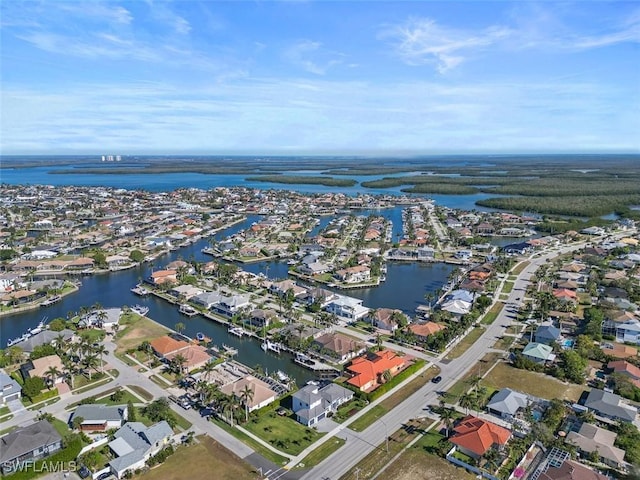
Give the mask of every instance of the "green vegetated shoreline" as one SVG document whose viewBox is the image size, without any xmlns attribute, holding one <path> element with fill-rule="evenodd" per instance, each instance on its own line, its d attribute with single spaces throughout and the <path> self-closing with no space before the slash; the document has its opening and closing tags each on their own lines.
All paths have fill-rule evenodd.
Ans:
<svg viewBox="0 0 640 480">
<path fill-rule="evenodd" d="M 333 187 L 350 187 L 359 183 L 352 179 L 335 178 L 331 177 L 317 176 L 296 176 L 274 175 L 266 175 L 262 176 L 247 177 L 245 181 L 251 181 L 286 184 L 302 184 L 321 185 Z"/>
</svg>

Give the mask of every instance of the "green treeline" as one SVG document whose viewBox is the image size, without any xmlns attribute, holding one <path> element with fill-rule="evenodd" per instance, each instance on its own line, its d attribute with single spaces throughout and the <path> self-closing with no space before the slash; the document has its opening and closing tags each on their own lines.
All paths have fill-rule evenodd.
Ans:
<svg viewBox="0 0 640 480">
<path fill-rule="evenodd" d="M 339 187 L 351 187 L 358 183 L 352 179 L 339 179 L 331 177 L 309 176 L 296 176 L 274 175 L 266 175 L 262 176 L 249 177 L 244 180 L 251 181 L 287 184 L 304 184 L 319 185 Z"/>
<path fill-rule="evenodd" d="M 521 196 L 494 198 L 479 200 L 475 204 L 485 207 L 508 210 L 515 212 L 529 212 L 560 215 L 591 217 L 596 217 L 614 212 L 622 212 L 628 210 L 628 205 L 638 204 L 640 200 L 640 195 L 603 195 L 581 196 L 555 196 L 533 197 Z"/>
</svg>

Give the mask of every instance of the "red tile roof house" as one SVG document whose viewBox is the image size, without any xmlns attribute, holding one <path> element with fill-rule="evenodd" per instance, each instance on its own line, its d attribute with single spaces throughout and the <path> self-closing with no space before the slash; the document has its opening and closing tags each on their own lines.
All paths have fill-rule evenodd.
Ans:
<svg viewBox="0 0 640 480">
<path fill-rule="evenodd" d="M 361 391 L 368 392 L 373 390 L 384 382 L 383 375 L 388 370 L 393 377 L 407 365 L 406 357 L 399 357 L 396 352 L 390 350 L 385 350 L 378 352 L 370 352 L 353 360 L 350 365 L 345 368 L 353 376 L 347 380 L 347 383 L 356 387 Z"/>
<path fill-rule="evenodd" d="M 150 277 L 151 282 L 155 285 L 158 285 L 169 282 L 172 283 L 177 283 L 177 270 L 159 270 L 152 273 Z"/>
<path fill-rule="evenodd" d="M 511 432 L 507 429 L 485 420 L 469 415 L 461 420 L 459 424 L 453 429 L 454 433 L 448 440 L 454 444 L 459 451 L 475 459 L 479 459 L 494 446 L 503 447 L 507 443 L 511 436 Z"/>
</svg>

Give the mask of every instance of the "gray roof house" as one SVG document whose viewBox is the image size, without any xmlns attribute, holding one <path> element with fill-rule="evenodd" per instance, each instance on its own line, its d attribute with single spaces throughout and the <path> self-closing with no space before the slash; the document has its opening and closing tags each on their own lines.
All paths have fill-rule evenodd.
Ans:
<svg viewBox="0 0 640 480">
<path fill-rule="evenodd" d="M 534 362 L 539 363 L 551 362 L 555 360 L 555 354 L 552 353 L 553 351 L 552 347 L 548 345 L 536 342 L 531 342 L 522 350 L 522 355 L 526 357 Z"/>
<path fill-rule="evenodd" d="M 21 395 L 21 387 L 18 382 L 2 371 L 0 371 L 0 404 L 4 405 L 8 401 L 16 400 L 20 399 Z"/>
<path fill-rule="evenodd" d="M 26 353 L 31 353 L 34 349 L 34 348 L 42 345 L 51 343 L 61 335 L 63 336 L 65 341 L 69 340 L 73 337 L 74 331 L 67 329 L 61 331 L 45 330 L 34 335 L 23 341 L 16 344 L 19 347 Z"/>
<path fill-rule="evenodd" d="M 307 426 L 313 425 L 327 416 L 328 412 L 335 412 L 339 406 L 353 398 L 354 392 L 331 382 L 321 387 L 317 382 L 310 382 L 292 395 L 293 408 L 297 421 Z"/>
<path fill-rule="evenodd" d="M 145 465 L 146 460 L 161 450 L 169 441 L 173 434 L 172 429 L 166 421 L 162 421 L 148 427 L 139 422 L 131 422 L 127 423 L 115 433 L 115 439 L 108 444 L 109 448 L 117 457 L 109 462 L 109 466 L 113 474 L 120 478 L 128 471 L 132 471 Z"/>
<path fill-rule="evenodd" d="M 0 468 L 3 474 L 7 474 L 15 472 L 19 463 L 30 460 L 38 460 L 47 456 L 61 449 L 62 447 L 62 438 L 51 424 L 47 420 L 42 420 L 26 427 L 20 428 L 0 438 Z"/>
<path fill-rule="evenodd" d="M 629 405 L 623 404 L 621 396 L 605 391 L 596 389 L 592 389 L 584 402 L 584 406 L 594 411 L 601 416 L 631 422 L 635 420 L 637 413 L 637 409 Z"/>
<path fill-rule="evenodd" d="M 221 301 L 223 295 L 216 291 L 211 292 L 205 292 L 191 297 L 190 302 L 203 306 L 208 309 L 210 309 Z"/>
<path fill-rule="evenodd" d="M 542 344 L 551 345 L 559 339 L 561 333 L 560 329 L 550 324 L 540 325 L 537 329 L 535 333 L 535 341 Z"/>
<path fill-rule="evenodd" d="M 517 411 L 522 408 L 524 408 L 532 402 L 526 394 L 506 388 L 504 388 L 495 394 L 486 405 L 488 411 L 503 418 L 510 418 L 516 415 Z"/>
<path fill-rule="evenodd" d="M 578 432 L 570 431 L 566 438 L 566 442 L 576 445 L 580 451 L 588 454 L 594 452 L 598 452 L 601 461 L 606 464 L 614 468 L 619 468 L 624 466 L 624 461 L 625 451 L 613 445 L 618 434 L 588 423 L 583 423 Z"/>
<path fill-rule="evenodd" d="M 81 418 L 82 420 L 80 427 L 81 430 L 87 432 L 104 431 L 113 428 L 120 428 L 128 418 L 128 410 L 126 405 L 110 406 L 99 404 L 87 404 L 78 406 L 70 419 L 70 423 L 76 418 Z"/>
</svg>

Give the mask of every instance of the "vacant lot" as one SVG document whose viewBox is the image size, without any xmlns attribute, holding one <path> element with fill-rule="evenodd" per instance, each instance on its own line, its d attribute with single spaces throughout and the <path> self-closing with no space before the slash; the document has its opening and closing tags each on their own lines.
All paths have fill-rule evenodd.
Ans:
<svg viewBox="0 0 640 480">
<path fill-rule="evenodd" d="M 557 398 L 570 400 L 574 402 L 578 400 L 585 387 L 580 385 L 570 384 L 566 384 L 542 373 L 532 372 L 515 368 L 506 363 L 500 362 L 495 367 L 483 380 L 483 383 L 490 387 L 498 389 L 507 387 L 542 398 L 548 399 Z"/>
<path fill-rule="evenodd" d="M 116 340 L 118 347 L 115 353 L 122 353 L 129 349 L 138 347 L 144 341 L 149 341 L 160 336 L 167 334 L 169 330 L 165 327 L 145 317 L 138 317 L 138 320 L 133 320 L 125 329 L 118 333 Z"/>
<path fill-rule="evenodd" d="M 382 478 L 390 478 L 396 480 L 472 480 L 476 478 L 461 468 L 455 467 L 444 459 L 415 449 L 410 449 L 405 452 L 392 464 L 385 470 Z"/>
<path fill-rule="evenodd" d="M 245 428 L 280 450 L 291 455 L 297 455 L 323 435 L 314 429 L 305 426 L 290 418 L 277 416 L 274 412 L 269 412 L 257 420 L 252 420 L 248 423 L 244 425 Z"/>
<path fill-rule="evenodd" d="M 147 480 L 181 480 L 187 477 L 191 480 L 202 480 L 214 478 L 222 480 L 255 480 L 256 474 L 252 467 L 248 464 L 208 436 L 198 437 L 199 443 L 178 449 L 164 464 L 142 475 L 135 477 Z"/>
</svg>

